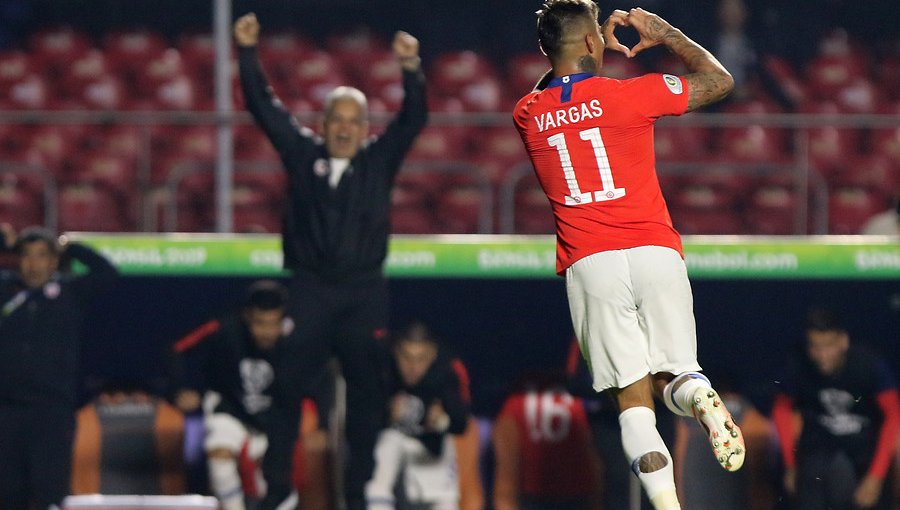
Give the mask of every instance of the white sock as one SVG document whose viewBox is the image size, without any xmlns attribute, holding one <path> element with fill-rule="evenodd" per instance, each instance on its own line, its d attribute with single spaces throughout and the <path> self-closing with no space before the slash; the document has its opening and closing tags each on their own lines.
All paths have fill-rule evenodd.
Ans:
<svg viewBox="0 0 900 510">
<path fill-rule="evenodd" d="M 677 499 L 674 478 L 674 473 L 671 456 L 656 427 L 656 418 L 653 410 L 646 407 L 635 407 L 624 410 L 619 416 L 624 451 L 649 498 L 656 510 L 681 510 Z M 662 468 L 649 472 L 642 471 L 640 465 L 642 460 L 646 457 L 657 457 L 661 455 L 666 463 Z"/>
<path fill-rule="evenodd" d="M 681 416 L 692 417 L 693 395 L 698 388 L 711 388 L 710 381 L 704 375 L 697 372 L 686 372 L 681 374 L 667 384 L 663 392 L 663 399 L 668 409 L 674 413 Z M 676 384 L 681 384 L 676 391 L 672 392 Z"/>
<path fill-rule="evenodd" d="M 208 459 L 209 481 L 212 489 L 215 495 L 219 500 L 222 510 L 245 510 L 244 497 L 241 481 L 238 471 L 236 459 L 214 458 Z"/>
</svg>

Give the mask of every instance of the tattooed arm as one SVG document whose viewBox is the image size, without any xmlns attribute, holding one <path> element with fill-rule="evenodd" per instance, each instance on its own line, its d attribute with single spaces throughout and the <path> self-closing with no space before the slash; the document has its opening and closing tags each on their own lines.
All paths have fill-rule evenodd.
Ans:
<svg viewBox="0 0 900 510">
<path fill-rule="evenodd" d="M 629 12 L 627 21 L 640 35 L 640 42 L 628 51 L 631 58 L 643 49 L 662 44 L 680 58 L 690 73 L 684 77 L 688 85 L 688 112 L 723 99 L 732 91 L 734 84 L 732 76 L 712 54 L 657 15 L 636 7 Z"/>
</svg>

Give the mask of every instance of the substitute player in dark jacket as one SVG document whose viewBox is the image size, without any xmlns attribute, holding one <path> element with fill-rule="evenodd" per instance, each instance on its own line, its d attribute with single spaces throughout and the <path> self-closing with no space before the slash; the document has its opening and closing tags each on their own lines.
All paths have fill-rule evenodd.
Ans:
<svg viewBox="0 0 900 510">
<path fill-rule="evenodd" d="M 363 507 L 363 485 L 370 478 L 373 466 L 372 450 L 383 416 L 385 398 L 382 378 L 385 364 L 377 362 L 386 357 L 379 340 L 386 330 L 388 311 L 386 282 L 383 275 L 389 229 L 390 192 L 403 158 L 426 123 L 425 79 L 420 67 L 417 39 L 398 31 L 392 46 L 403 70 L 404 100 L 400 111 L 376 140 L 368 140 L 367 103 L 364 93 L 352 87 L 338 87 L 326 98 L 322 139 L 300 126 L 273 94 L 260 67 L 255 50 L 259 35 L 259 24 L 252 13 L 235 22 L 234 32 L 239 51 L 239 69 L 246 105 L 279 154 L 288 174 L 287 209 L 284 214 L 282 237 L 285 267 L 293 273 L 289 311 L 298 328 L 289 340 L 306 390 L 324 371 L 328 357 L 337 354 L 348 385 L 348 413 L 346 423 L 350 460 L 345 482 L 350 510 Z"/>
<path fill-rule="evenodd" d="M 418 508 L 422 506 L 435 510 L 459 509 L 460 493 L 454 436 L 464 433 L 469 417 L 467 375 L 460 361 L 450 357 L 424 324 L 417 322 L 410 325 L 394 342 L 394 372 L 390 394 L 390 427 L 380 433 L 375 450 L 376 466 L 374 475 L 366 487 L 367 509 L 395 509 L 393 488 L 402 470 L 403 476 L 402 486 L 407 500 Z"/>
<path fill-rule="evenodd" d="M 241 510 L 245 508 L 244 494 L 238 467 L 241 457 L 257 462 L 261 460 L 265 480 L 271 488 L 277 504 L 289 490 L 291 449 L 268 449 L 269 438 L 292 437 L 298 425 L 300 406 L 285 374 L 292 370 L 284 355 L 283 337 L 291 331 L 291 321 L 284 316 L 288 290 L 276 282 L 262 279 L 250 286 L 240 312 L 207 322 L 196 329 L 175 344 L 177 376 L 180 388 L 176 395 L 176 403 L 184 412 L 192 412 L 202 405 L 206 433 L 204 446 L 207 453 L 210 483 L 224 510 Z M 262 494 L 264 487 L 253 487 L 254 497 Z"/>
<path fill-rule="evenodd" d="M 117 276 L 117 271 L 104 257 L 85 246 L 39 228 L 29 228 L 17 235 L 10 225 L 1 225 L 0 246 L 15 250 L 18 256 L 18 272 L 0 272 L 0 415 L 0 509 L 48 508 L 60 504 L 69 491 L 81 330 L 83 319 L 92 298 L 110 286 Z M 76 276 L 62 275 L 58 271 L 62 255 L 81 263 L 88 269 L 86 274 Z"/>
<path fill-rule="evenodd" d="M 848 333 L 834 312 L 819 308 L 809 312 L 806 334 L 806 355 L 792 366 L 775 399 L 773 417 L 782 442 L 782 452 L 785 465 L 785 489 L 797 497 L 793 509 L 812 510 L 863 508 L 888 508 L 888 498 L 883 486 L 893 458 L 900 428 L 900 399 L 897 382 L 886 361 L 862 346 L 851 344 Z M 798 409 L 802 422 L 802 430 L 797 441 L 793 412 Z"/>
</svg>

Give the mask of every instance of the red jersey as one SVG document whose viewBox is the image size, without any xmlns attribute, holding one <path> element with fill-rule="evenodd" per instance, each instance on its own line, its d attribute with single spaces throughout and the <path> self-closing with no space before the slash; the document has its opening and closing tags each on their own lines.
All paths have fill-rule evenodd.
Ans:
<svg viewBox="0 0 900 510">
<path fill-rule="evenodd" d="M 596 490 L 596 473 L 592 472 L 593 461 L 591 455 L 592 447 L 591 434 L 582 400 L 562 391 L 545 390 L 540 392 L 532 391 L 514 394 L 505 402 L 497 420 L 512 419 L 518 431 L 520 458 L 519 484 L 521 493 L 535 497 L 567 499 L 581 497 Z"/>
<path fill-rule="evenodd" d="M 532 92 L 521 99 L 514 110 L 514 121 L 529 154 L 538 179 L 551 204 L 556 224 L 557 244 L 557 271 L 560 275 L 573 263 L 586 256 L 602 251 L 653 245 L 673 248 L 683 254 L 680 237 L 674 228 L 656 176 L 653 142 L 653 124 L 660 116 L 684 114 L 688 102 L 687 83 L 683 78 L 664 74 L 650 74 L 627 80 L 617 80 L 586 74 L 576 74 L 553 79 L 543 91 Z"/>
</svg>

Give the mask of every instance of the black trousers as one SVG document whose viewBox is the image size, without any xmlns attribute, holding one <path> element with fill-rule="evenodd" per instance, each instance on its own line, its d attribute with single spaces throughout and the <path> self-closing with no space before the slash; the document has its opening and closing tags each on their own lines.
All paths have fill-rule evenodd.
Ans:
<svg viewBox="0 0 900 510">
<path fill-rule="evenodd" d="M 388 298 L 387 283 L 383 278 L 362 282 L 336 284 L 322 281 L 310 276 L 297 276 L 291 281 L 288 313 L 295 323 L 295 329 L 289 340 L 299 376 L 303 383 L 306 395 L 314 398 L 321 393 L 317 387 L 330 359 L 336 356 L 347 384 L 346 438 L 348 447 L 348 459 L 344 480 L 348 509 L 364 508 L 364 487 L 374 471 L 374 447 L 378 433 L 383 428 L 386 417 L 386 378 L 389 356 L 385 338 L 388 319 Z"/>
<path fill-rule="evenodd" d="M 0 404 L 0 510 L 24 510 L 30 508 L 44 510 L 53 505 L 61 506 L 63 498 L 69 494 L 72 451 L 74 432 L 74 411 L 67 405 L 16 405 Z"/>
<path fill-rule="evenodd" d="M 796 498 L 794 507 L 798 510 L 851 510 L 857 508 L 853 504 L 853 495 L 867 466 L 856 466 L 850 456 L 839 450 L 800 451 L 798 456 Z M 873 508 L 879 510 L 884 510 L 888 508 L 891 493 L 890 474 L 884 484 L 880 500 Z"/>
</svg>

